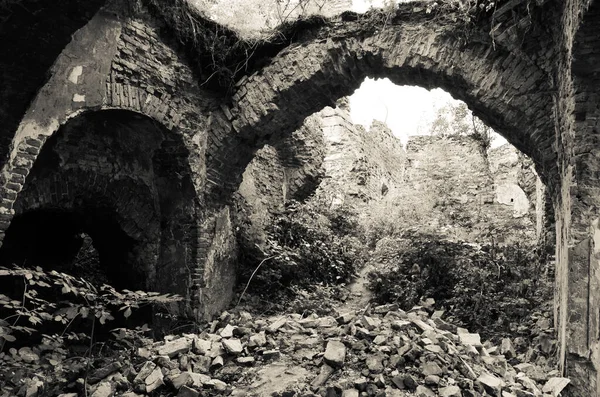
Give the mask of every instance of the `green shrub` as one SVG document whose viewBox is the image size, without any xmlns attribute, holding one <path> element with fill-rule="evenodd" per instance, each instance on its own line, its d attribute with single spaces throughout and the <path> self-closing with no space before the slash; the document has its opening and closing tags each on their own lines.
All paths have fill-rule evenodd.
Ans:
<svg viewBox="0 0 600 397">
<path fill-rule="evenodd" d="M 40 386 L 39 395 L 57 395 L 68 389 L 73 380 L 79 377 L 85 378 L 97 359 L 101 360 L 109 351 L 104 337 L 101 343 L 97 343 L 99 329 L 108 323 L 115 324 L 115 318 L 128 319 L 135 310 L 147 305 L 170 305 L 182 299 L 173 295 L 139 291 L 117 291 L 109 285 L 96 286 L 82 278 L 55 271 L 47 271 L 40 268 L 15 267 L 0 267 L 0 283 L 3 287 L 0 297 L 0 389 L 8 395 L 20 395 L 24 388 Z M 121 329 L 109 338 L 123 356 L 127 356 L 122 347 L 131 348 L 135 342 L 141 340 L 149 328 L 145 325 L 134 329 Z M 81 355 L 82 345 L 86 353 Z M 121 362 L 125 357 L 118 357 Z"/>
<path fill-rule="evenodd" d="M 243 267 L 241 280 L 249 280 L 260 261 L 266 259 L 250 281 L 250 291 L 265 293 L 275 293 L 282 290 L 293 291 L 293 287 L 305 287 L 317 284 L 331 285 L 344 283 L 350 280 L 357 268 L 364 263 L 363 245 L 359 238 L 345 233 L 355 228 L 351 216 L 341 212 L 330 212 L 331 219 L 324 215 L 316 203 L 302 204 L 294 202 L 289 204 L 283 212 L 277 216 L 267 230 L 267 242 L 255 252 L 246 252 L 246 257 L 255 259 Z"/>
<path fill-rule="evenodd" d="M 533 247 L 517 245 L 505 246 L 478 245 L 440 240 L 431 235 L 413 235 L 400 242 L 396 240 L 380 245 L 374 257 L 374 263 L 381 262 L 380 268 L 369 275 L 369 287 L 373 290 L 376 300 L 382 303 L 395 302 L 406 310 L 418 305 L 421 299 L 432 297 L 436 302 L 436 309 L 445 309 L 447 316 L 486 336 L 509 333 L 512 324 L 521 322 L 529 313 L 552 298 L 552 280 L 542 278 L 539 263 Z"/>
</svg>

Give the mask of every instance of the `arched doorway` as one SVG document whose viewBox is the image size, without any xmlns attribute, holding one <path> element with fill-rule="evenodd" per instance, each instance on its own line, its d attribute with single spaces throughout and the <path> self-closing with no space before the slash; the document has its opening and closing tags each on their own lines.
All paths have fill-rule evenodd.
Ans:
<svg viewBox="0 0 600 397">
<path fill-rule="evenodd" d="M 154 290 L 187 295 L 192 281 L 188 269 L 196 260 L 196 200 L 188 160 L 189 153 L 180 136 L 147 117 L 133 112 L 120 110 L 106 110 L 85 113 L 70 120 L 47 140 L 35 162 L 15 203 L 15 216 L 8 230 L 0 254 L 1 261 L 79 272 L 77 259 L 82 247 L 97 251 L 97 266 L 107 282 L 118 288 Z"/>
</svg>

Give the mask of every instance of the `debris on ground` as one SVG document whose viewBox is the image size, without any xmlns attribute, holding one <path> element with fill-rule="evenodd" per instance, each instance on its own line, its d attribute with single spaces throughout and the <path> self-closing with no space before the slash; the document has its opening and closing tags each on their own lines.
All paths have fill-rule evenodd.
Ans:
<svg viewBox="0 0 600 397">
<path fill-rule="evenodd" d="M 507 338 L 497 345 L 482 341 L 479 335 L 451 324 L 420 305 L 406 312 L 393 305 L 384 305 L 362 310 L 342 308 L 336 316 L 325 316 L 292 314 L 270 317 L 254 316 L 246 311 L 225 312 L 202 332 L 169 337 L 136 349 L 132 358 L 117 364 L 113 362 L 89 372 L 87 378 L 74 380 L 62 397 L 71 397 L 87 388 L 87 395 L 98 397 L 113 395 L 131 397 L 148 395 L 189 397 L 200 396 L 311 396 L 340 397 L 366 396 L 517 397 L 541 396 L 556 397 L 569 385 L 569 379 L 560 377 L 558 371 L 522 361 L 528 355 L 515 353 L 514 342 Z M 16 395 L 29 397 L 42 396 L 43 381 L 38 379 L 22 385 Z"/>
</svg>

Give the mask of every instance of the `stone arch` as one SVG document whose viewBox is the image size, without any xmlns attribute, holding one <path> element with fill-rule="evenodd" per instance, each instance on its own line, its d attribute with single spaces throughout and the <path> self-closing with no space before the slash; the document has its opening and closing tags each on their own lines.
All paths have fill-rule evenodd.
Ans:
<svg viewBox="0 0 600 397">
<path fill-rule="evenodd" d="M 104 267 L 115 285 L 122 288 L 145 288 L 188 296 L 193 283 L 192 274 L 187 270 L 198 265 L 198 203 L 192 179 L 193 175 L 188 161 L 189 151 L 181 136 L 145 115 L 121 109 L 80 112 L 65 123 L 36 150 L 39 154 L 32 157 L 25 181 L 14 200 L 15 217 L 6 231 L 7 237 L 2 251 L 5 261 L 50 258 L 54 257 L 43 252 L 29 251 L 31 244 L 45 246 L 49 235 L 31 232 L 31 228 L 39 227 L 41 232 L 57 231 L 52 241 L 57 252 L 70 253 L 68 246 L 76 244 L 77 234 L 84 232 L 91 237 L 100 256 L 100 265 Z M 73 258 L 56 258 L 65 261 Z"/>
<path fill-rule="evenodd" d="M 476 32 L 471 40 L 464 41 L 464 25 L 432 22 L 424 10 L 414 12 L 398 12 L 385 29 L 370 29 L 359 19 L 334 23 L 318 31 L 307 34 L 308 38 L 283 50 L 263 69 L 240 81 L 231 105 L 220 114 L 213 114 L 213 129 L 219 131 L 216 144 L 209 143 L 210 158 L 208 164 L 210 178 L 226 181 L 238 180 L 244 165 L 252 156 L 252 151 L 244 153 L 245 146 L 254 150 L 262 145 L 265 140 L 283 136 L 295 130 L 306 117 L 354 91 L 366 76 L 390 78 L 394 83 L 417 85 L 427 88 L 440 87 L 450 92 L 456 98 L 465 101 L 475 114 L 503 135 L 518 149 L 532 158 L 545 181 L 556 179 L 555 151 L 552 146 L 554 138 L 549 76 L 543 67 L 528 57 L 500 46 L 495 48 L 485 31 Z M 229 169 L 227 178 L 218 174 L 217 169 Z"/>
<path fill-rule="evenodd" d="M 210 100 L 201 100 L 202 94 L 194 81 L 192 72 L 185 62 L 158 34 L 155 21 L 143 12 L 137 17 L 130 16 L 119 1 L 104 7 L 83 27 L 74 34 L 72 39 L 55 61 L 47 81 L 34 98 L 13 135 L 7 158 L 0 172 L 0 245 L 13 213 L 13 204 L 44 142 L 66 122 L 84 112 L 108 109 L 125 109 L 148 116 L 180 135 L 189 149 L 189 162 L 194 171 L 193 181 L 198 197 L 202 197 L 205 179 L 204 174 L 204 158 L 205 134 L 203 128 L 208 107 L 212 106 Z M 139 53 L 148 53 L 146 57 L 138 57 Z"/>
</svg>

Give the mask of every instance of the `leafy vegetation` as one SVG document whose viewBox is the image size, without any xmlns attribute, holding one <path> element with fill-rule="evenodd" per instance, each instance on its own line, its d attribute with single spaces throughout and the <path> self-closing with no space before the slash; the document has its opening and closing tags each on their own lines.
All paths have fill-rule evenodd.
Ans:
<svg viewBox="0 0 600 397">
<path fill-rule="evenodd" d="M 448 101 L 443 107 L 439 108 L 430 124 L 423 127 L 433 135 L 442 135 L 447 136 L 456 135 L 469 136 L 474 138 L 479 141 L 484 151 L 486 151 L 490 148 L 494 133 L 494 131 L 470 111 L 464 102 L 453 103 Z"/>
<path fill-rule="evenodd" d="M 33 387 L 32 383 L 38 382 L 48 388 L 60 391 L 69 383 L 80 377 L 85 377 L 95 359 L 97 328 L 119 319 L 128 319 L 134 310 L 151 305 L 165 307 L 181 300 L 179 296 L 139 291 L 117 291 L 109 285 L 96 286 L 82 278 L 77 278 L 64 273 L 15 266 L 11 268 L 0 267 L 3 289 L 8 295 L 0 293 L 0 384 L 0 389 L 7 390 L 20 387 Z M 139 339 L 150 328 L 144 326 L 120 330 L 113 336 L 122 344 L 131 345 L 133 340 Z M 27 379 L 27 386 L 21 383 Z M 52 390 L 46 390 L 49 396 Z"/>
<path fill-rule="evenodd" d="M 379 245 L 373 261 L 380 264 L 377 270 L 370 274 L 370 287 L 380 303 L 393 302 L 408 310 L 425 298 L 435 298 L 437 309 L 446 310 L 446 316 L 488 337 L 498 334 L 503 335 L 509 334 L 532 311 L 551 299 L 552 291 L 550 279 L 541 277 L 542 270 L 534 249 L 530 246 L 516 245 L 499 246 L 493 245 L 479 245 L 441 240 L 435 236 L 416 233 L 401 240 L 390 240 Z"/>
<path fill-rule="evenodd" d="M 267 230 L 267 243 L 248 253 L 250 247 L 246 247 L 246 266 L 242 268 L 241 280 L 248 280 L 249 291 L 263 295 L 271 295 L 283 292 L 289 296 L 297 296 L 300 290 L 316 284 L 329 285 L 343 284 L 351 279 L 355 272 L 364 262 L 364 250 L 363 245 L 356 235 L 357 226 L 354 215 L 342 209 L 326 211 L 322 205 L 310 200 L 306 203 L 290 202 L 282 213 L 277 216 Z M 263 265 L 256 271 L 256 263 L 264 261 Z"/>
</svg>

